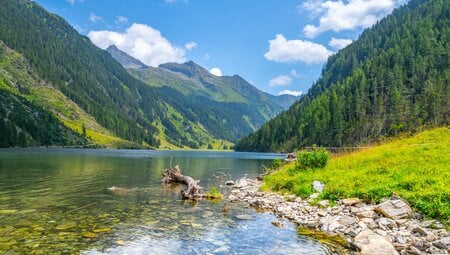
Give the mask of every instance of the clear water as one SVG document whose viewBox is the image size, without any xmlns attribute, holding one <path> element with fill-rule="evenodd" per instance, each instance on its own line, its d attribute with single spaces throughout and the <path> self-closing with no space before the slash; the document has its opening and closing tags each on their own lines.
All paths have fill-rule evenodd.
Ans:
<svg viewBox="0 0 450 255">
<path fill-rule="evenodd" d="M 222 211 L 223 202 L 201 201 L 195 204 L 182 201 L 180 195 L 181 186 L 163 187 L 161 183 L 161 170 L 169 166 L 179 165 L 183 173 L 200 180 L 206 191 L 215 185 L 222 193 L 229 194 L 230 190 L 222 185 L 226 180 L 241 178 L 246 174 L 250 178 L 259 175 L 264 167 L 280 155 L 266 154 L 223 152 L 115 150 L 53 149 L 29 149 L 25 150 L 0 150 L 0 254 L 195 254 L 330 254 L 329 250 L 317 241 L 298 235 L 293 224 L 283 221 L 284 228 L 273 227 L 271 221 L 279 221 L 272 214 L 256 212 L 241 205 L 228 205 L 228 211 Z M 240 220 L 234 216 L 248 213 L 253 220 Z M 107 189 L 113 186 L 121 188 L 113 192 Z"/>
</svg>

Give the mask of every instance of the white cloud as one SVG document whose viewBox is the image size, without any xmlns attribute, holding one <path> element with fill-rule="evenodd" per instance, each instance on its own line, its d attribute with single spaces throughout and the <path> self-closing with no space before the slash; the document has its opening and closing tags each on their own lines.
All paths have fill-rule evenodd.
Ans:
<svg viewBox="0 0 450 255">
<path fill-rule="evenodd" d="M 297 72 L 296 70 L 291 70 L 289 74 L 290 74 L 291 77 L 295 78 L 299 78 L 300 76 Z"/>
<path fill-rule="evenodd" d="M 279 92 L 278 95 L 286 95 L 284 94 L 296 96 L 300 96 L 304 93 L 301 91 L 285 90 L 283 90 Z"/>
<path fill-rule="evenodd" d="M 209 72 L 214 75 L 217 76 L 222 76 L 222 72 L 221 69 L 220 69 L 216 67 L 212 68 Z"/>
<path fill-rule="evenodd" d="M 74 4 L 77 2 L 84 2 L 84 0 L 66 0 L 67 2 L 73 5 Z"/>
<path fill-rule="evenodd" d="M 89 18 L 90 20 L 90 21 L 95 23 L 95 22 L 103 20 L 103 17 L 99 16 L 95 15 L 97 14 L 91 13 Z"/>
<path fill-rule="evenodd" d="M 303 31 L 308 38 L 313 38 L 322 33 L 331 30 L 337 32 L 344 30 L 351 30 L 359 27 L 364 28 L 369 27 L 388 14 L 396 7 L 406 2 L 406 0 L 349 0 L 345 2 L 341 0 L 335 1 L 330 0 L 326 1 L 308 1 L 303 4 L 303 7 L 310 12 L 313 17 L 317 17 L 320 16 L 318 25 L 317 26 L 309 24 L 303 28 Z"/>
<path fill-rule="evenodd" d="M 155 67 L 163 63 L 172 62 L 182 63 L 186 61 L 184 49 L 174 46 L 165 38 L 161 34 L 158 30 L 147 25 L 134 23 L 126 31 L 122 33 L 111 31 L 92 31 L 88 33 L 88 36 L 94 44 L 103 49 L 105 49 L 112 44 L 116 45 L 119 49 L 140 60 L 147 65 Z"/>
<path fill-rule="evenodd" d="M 309 41 L 297 40 L 287 40 L 282 34 L 278 34 L 275 39 L 269 41 L 270 45 L 269 47 L 269 51 L 264 55 L 266 59 L 275 61 L 280 62 L 294 62 L 301 61 L 309 64 L 314 63 L 321 63 L 326 61 L 328 57 L 333 53 L 324 46 L 323 45 L 314 43 Z"/>
<path fill-rule="evenodd" d="M 192 41 L 193 42 L 189 42 L 185 44 L 185 48 L 188 50 L 190 50 L 197 47 L 197 43 L 196 43 Z"/>
<path fill-rule="evenodd" d="M 123 23 L 128 23 L 128 18 L 124 16 L 117 16 L 116 23 L 117 24 L 121 24 L 119 23 L 125 24 Z"/>
<path fill-rule="evenodd" d="M 331 38 L 331 39 L 329 43 L 330 46 L 336 49 L 340 49 L 345 48 L 345 47 L 353 42 L 351 39 L 343 39 Z"/>
<path fill-rule="evenodd" d="M 292 78 L 288 75 L 279 75 L 278 77 L 274 78 L 269 81 L 269 85 L 270 87 L 277 86 L 285 86 L 289 85 L 292 81 Z"/>
</svg>

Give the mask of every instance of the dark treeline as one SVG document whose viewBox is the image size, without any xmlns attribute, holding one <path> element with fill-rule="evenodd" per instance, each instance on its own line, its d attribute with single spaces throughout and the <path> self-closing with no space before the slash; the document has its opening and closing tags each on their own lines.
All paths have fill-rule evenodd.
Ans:
<svg viewBox="0 0 450 255">
<path fill-rule="evenodd" d="M 17 146 L 22 147 L 36 146 L 67 145 L 81 145 L 87 143 L 86 139 L 74 133 L 68 129 L 50 113 L 32 104 L 20 96 L 12 94 L 0 87 L 0 148 L 4 148 Z"/>
<path fill-rule="evenodd" d="M 243 151 L 288 151 L 305 146 L 317 145 L 324 146 L 339 146 L 352 145 L 370 142 L 382 136 L 396 135 L 400 132 L 415 132 L 426 127 L 448 125 L 450 108 L 449 102 L 450 62 L 450 2 L 445 0 L 412 0 L 407 5 L 400 8 L 363 33 L 357 41 L 330 57 L 322 72 L 321 77 L 312 87 L 306 95 L 288 110 L 267 123 L 261 129 L 238 142 L 236 149 Z"/>
</svg>

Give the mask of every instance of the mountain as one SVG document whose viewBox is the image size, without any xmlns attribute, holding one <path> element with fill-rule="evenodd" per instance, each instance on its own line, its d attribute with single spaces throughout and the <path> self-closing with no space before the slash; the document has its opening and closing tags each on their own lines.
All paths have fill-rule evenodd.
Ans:
<svg viewBox="0 0 450 255">
<path fill-rule="evenodd" d="M 163 101 L 168 102 L 174 109 L 195 122 L 200 123 L 206 131 L 216 137 L 233 142 L 247 134 L 254 131 L 284 109 L 280 106 L 270 101 L 268 97 L 262 92 L 237 75 L 233 76 L 216 76 L 211 74 L 205 69 L 191 61 L 183 64 L 173 63 L 162 64 L 157 68 L 152 67 L 136 69 L 127 69 L 130 73 L 156 90 Z"/>
<path fill-rule="evenodd" d="M 276 96 L 266 93 L 268 94 L 266 94 L 269 99 L 270 100 L 274 103 L 280 106 L 286 110 L 293 104 L 298 100 L 299 100 L 301 96 L 297 96 L 286 94 Z"/>
<path fill-rule="evenodd" d="M 139 60 L 136 59 L 132 57 L 120 50 L 114 45 L 110 45 L 106 50 L 110 53 L 112 57 L 118 61 L 123 67 L 128 68 L 143 68 L 147 67 L 146 65 Z"/>
<path fill-rule="evenodd" d="M 329 58 L 319 79 L 304 96 L 289 109 L 267 123 L 258 131 L 237 142 L 236 149 L 242 151 L 289 151 L 306 146 L 352 146 L 373 141 L 383 136 L 395 135 L 401 132 L 413 133 L 429 127 L 449 125 L 450 112 L 449 98 L 450 68 L 450 6 L 446 0 L 412 0 L 406 5 L 398 9 L 372 27 L 364 31 L 359 39 Z"/>
<path fill-rule="evenodd" d="M 191 126 L 200 123 L 196 130 L 204 129 L 209 134 L 214 137 L 233 142 L 247 134 L 254 131 L 285 108 L 282 107 L 292 102 L 292 98 L 283 96 L 273 96 L 259 90 L 237 75 L 233 76 L 214 76 L 207 70 L 193 62 L 189 61 L 183 64 L 171 63 L 162 64 L 157 68 L 152 67 L 128 68 L 131 74 L 157 91 L 161 100 L 168 103 L 175 110 L 185 117 Z M 134 59 L 114 46 L 110 46 L 107 50 L 120 63 L 126 68 L 128 62 L 123 59 Z M 174 127 L 169 130 L 181 130 L 180 121 L 172 120 L 167 115 L 167 119 L 163 120 L 164 125 Z M 202 138 L 196 136 L 196 141 Z"/>
<path fill-rule="evenodd" d="M 2 99 L 1 110 L 2 118 L 0 139 L 7 141 L 1 146 L 67 145 L 139 148 L 177 147 L 204 148 L 229 148 L 235 141 L 258 128 L 283 109 L 271 102 L 265 95 L 238 76 L 226 77 L 216 77 L 193 63 L 177 64 L 169 63 L 157 69 L 149 67 L 121 52 L 116 47 L 110 47 L 108 52 L 97 47 L 86 37 L 81 35 L 59 16 L 50 13 L 33 1 L 27 0 L 1 0 L 0 17 L 0 47 L 3 53 L 0 57 L 0 72 Z M 143 70 L 139 79 L 130 74 L 134 69 L 138 73 Z M 129 67 L 138 67 L 126 70 L 113 56 Z M 20 109 L 20 114 L 11 114 L 15 109 Z M 18 135 L 27 142 L 19 142 Z"/>
</svg>

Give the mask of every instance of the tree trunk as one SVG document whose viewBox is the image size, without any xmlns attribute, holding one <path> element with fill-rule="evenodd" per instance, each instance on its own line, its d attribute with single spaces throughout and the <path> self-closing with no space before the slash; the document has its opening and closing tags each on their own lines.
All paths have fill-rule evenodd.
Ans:
<svg viewBox="0 0 450 255">
<path fill-rule="evenodd" d="M 181 191 L 182 198 L 185 199 L 194 199 L 201 198 L 205 197 L 205 194 L 199 193 L 201 188 L 198 184 L 199 181 L 194 180 L 192 177 L 188 176 L 182 175 L 178 165 L 174 167 L 176 168 L 170 169 L 164 169 L 163 172 L 163 183 L 165 184 L 178 183 L 184 184 L 187 186 L 185 190 Z"/>
</svg>

